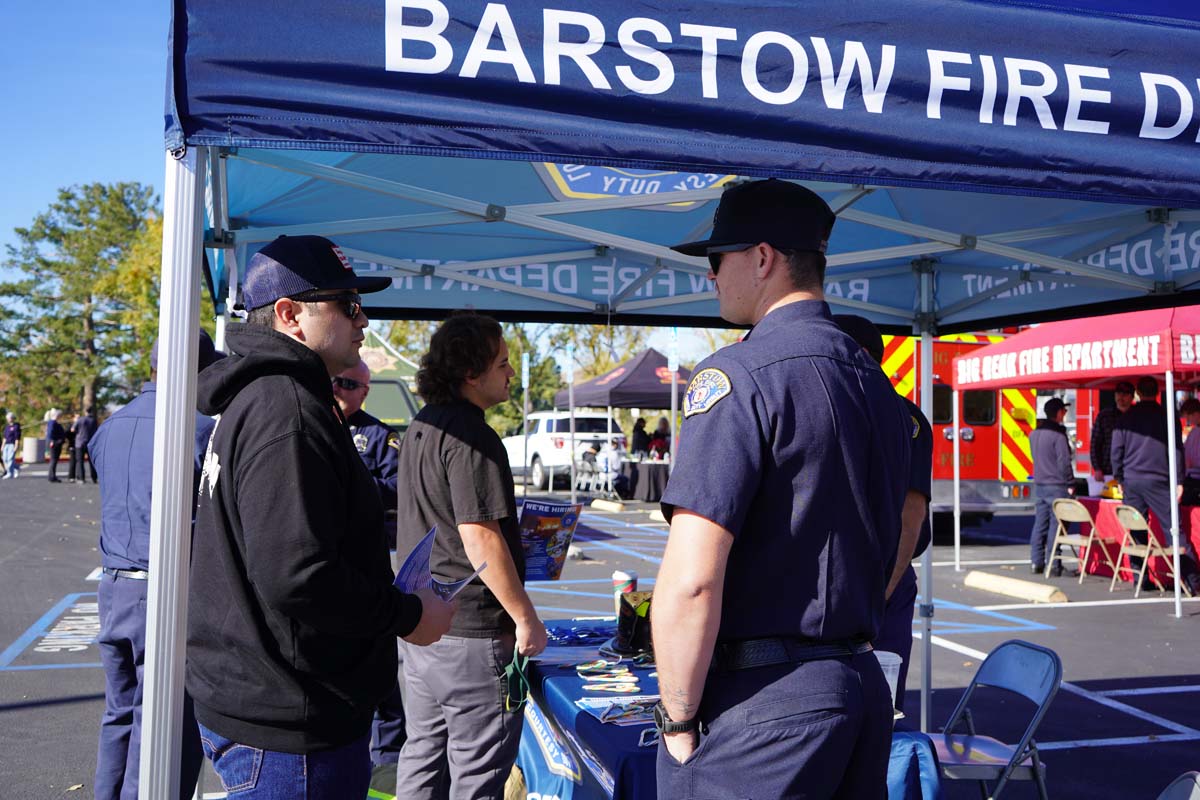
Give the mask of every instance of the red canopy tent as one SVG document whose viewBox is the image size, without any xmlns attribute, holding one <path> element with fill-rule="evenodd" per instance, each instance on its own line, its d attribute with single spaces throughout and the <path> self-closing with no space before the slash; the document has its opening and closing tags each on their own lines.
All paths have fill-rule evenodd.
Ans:
<svg viewBox="0 0 1200 800">
<path fill-rule="evenodd" d="M 954 359 L 952 385 L 955 390 L 1015 387 L 1058 388 L 1107 388 L 1120 380 L 1149 375 L 1172 374 L 1174 379 L 1190 383 L 1200 382 L 1200 305 L 1102 316 L 1043 324 Z"/>
<path fill-rule="evenodd" d="M 958 392 L 962 390 L 1022 387 L 1047 388 L 1108 388 L 1120 380 L 1150 375 L 1164 375 L 1169 431 L 1177 425 L 1174 398 L 1176 380 L 1192 385 L 1200 381 L 1200 305 L 1084 318 L 1043 324 L 954 359 L 951 384 L 954 391 L 954 430 L 958 430 Z M 958 443 L 955 439 L 955 499 L 956 563 L 959 542 L 958 475 Z M 1178 549 L 1179 539 L 1178 506 L 1173 506 L 1170 523 L 1173 542 Z M 1180 582 L 1175 581 L 1175 616 L 1181 617 Z M 1168 447 L 1169 474 L 1175 474 L 1176 449 Z M 1176 548 L 1174 571 L 1179 575 L 1179 556 Z"/>
</svg>

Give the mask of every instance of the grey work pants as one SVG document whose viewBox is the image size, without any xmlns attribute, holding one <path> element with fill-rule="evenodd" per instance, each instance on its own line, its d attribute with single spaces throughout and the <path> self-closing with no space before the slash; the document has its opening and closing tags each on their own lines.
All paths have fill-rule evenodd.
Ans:
<svg viewBox="0 0 1200 800">
<path fill-rule="evenodd" d="M 397 763 L 397 796 L 419 800 L 502 800 L 505 783 L 518 753 L 523 714 L 504 710 L 503 669 L 512 658 L 514 639 L 510 636 L 479 639 L 447 636 L 432 646 L 420 647 L 401 642 L 403 652 L 404 708 L 408 733 Z"/>
</svg>

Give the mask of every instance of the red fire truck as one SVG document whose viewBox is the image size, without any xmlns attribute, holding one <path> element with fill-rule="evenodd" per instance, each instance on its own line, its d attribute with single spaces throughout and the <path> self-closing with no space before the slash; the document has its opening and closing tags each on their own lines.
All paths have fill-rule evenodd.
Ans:
<svg viewBox="0 0 1200 800">
<path fill-rule="evenodd" d="M 996 512 L 1032 513 L 1032 461 L 1028 436 L 1036 424 L 1040 406 L 1034 389 L 1018 388 L 999 390 L 965 390 L 959 396 L 960 479 L 961 510 L 966 514 L 988 516 Z M 953 512 L 953 394 L 950 384 L 952 358 L 1004 338 L 1003 334 L 961 334 L 936 338 L 933 343 L 933 413 L 930 421 L 934 431 L 933 512 L 940 514 Z M 920 339 L 911 337 L 884 336 L 885 348 L 883 367 L 898 392 L 920 405 L 918 388 L 920 372 Z M 1068 431 L 1073 429 L 1076 452 L 1076 475 L 1083 478 L 1090 470 L 1089 448 L 1090 422 L 1098 408 L 1098 392 L 1082 391 L 1057 392 L 1072 404 L 1067 422 Z"/>
</svg>

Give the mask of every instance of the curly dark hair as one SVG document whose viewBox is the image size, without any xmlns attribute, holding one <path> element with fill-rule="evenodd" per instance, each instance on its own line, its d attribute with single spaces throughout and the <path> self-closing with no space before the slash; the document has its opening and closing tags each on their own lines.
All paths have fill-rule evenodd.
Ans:
<svg viewBox="0 0 1200 800">
<path fill-rule="evenodd" d="M 441 404 L 461 399 L 461 388 L 466 379 L 477 377 L 488 369 L 500 350 L 502 331 L 500 324 L 491 317 L 468 312 L 452 316 L 443 322 L 431 337 L 429 350 L 421 359 L 416 378 L 417 392 L 427 404 Z"/>
</svg>

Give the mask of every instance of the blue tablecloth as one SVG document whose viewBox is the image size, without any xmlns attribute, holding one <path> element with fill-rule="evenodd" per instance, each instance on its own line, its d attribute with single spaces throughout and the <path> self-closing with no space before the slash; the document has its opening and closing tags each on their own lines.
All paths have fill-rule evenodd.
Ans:
<svg viewBox="0 0 1200 800">
<path fill-rule="evenodd" d="M 575 700 L 585 697 L 621 698 L 625 695 L 591 694 L 583 691 L 584 682 L 573 670 L 535 664 L 530 668 L 531 700 L 527 707 L 518 764 L 524 774 L 529 795 L 540 794 L 544 800 L 557 796 L 561 800 L 652 800 L 656 797 L 655 776 L 655 747 L 638 747 L 638 737 L 645 726 L 620 726 L 603 723 L 575 705 Z M 648 676 L 654 670 L 633 667 L 640 684 L 639 694 L 658 694 L 657 680 Z M 589 650 L 581 650 L 579 661 L 588 660 Z"/>
</svg>

